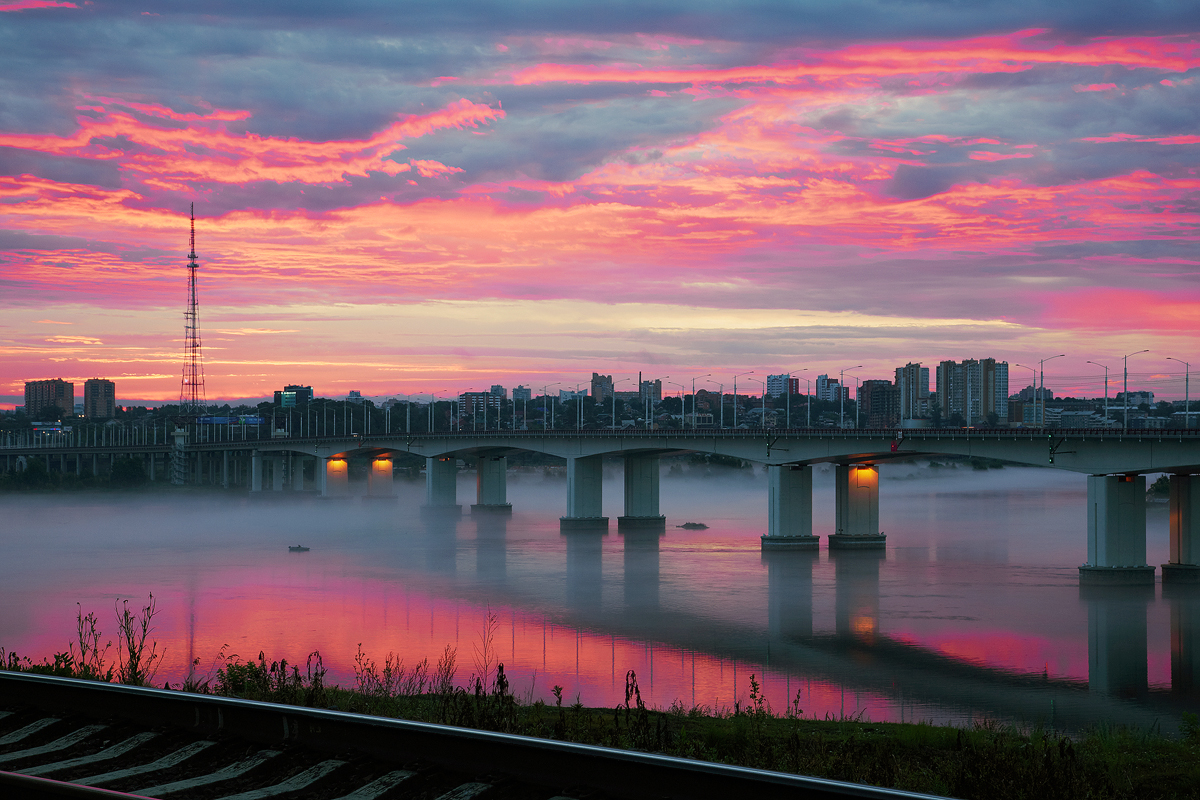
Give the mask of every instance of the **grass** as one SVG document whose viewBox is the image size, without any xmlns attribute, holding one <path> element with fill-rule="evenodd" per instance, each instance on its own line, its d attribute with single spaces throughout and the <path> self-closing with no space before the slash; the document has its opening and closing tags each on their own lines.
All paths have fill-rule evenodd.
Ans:
<svg viewBox="0 0 1200 800">
<path fill-rule="evenodd" d="M 1180 738 L 1107 726 L 1072 738 L 1046 729 L 1027 732 L 989 722 L 966 729 L 927 724 L 875 723 L 856 718 L 805 718 L 796 698 L 782 713 L 770 708 L 755 674 L 750 676 L 748 701 L 731 710 L 676 704 L 666 709 L 651 709 L 643 702 L 635 672 L 626 673 L 625 701 L 610 709 L 564 703 L 562 686 L 553 686 L 554 704 L 532 699 L 533 686 L 522 696 L 515 695 L 493 647 L 496 621 L 489 609 L 473 652 L 474 670 L 462 686 L 457 683 L 457 649 L 447 646 L 433 667 L 424 659 L 408 666 L 395 652 L 378 662 L 358 648 L 354 661 L 355 684 L 346 688 L 328 685 L 320 653 L 309 654 L 303 667 L 260 655 L 251 661 L 220 652 L 207 676 L 192 675 L 176 688 L 186 691 L 400 718 L 650 752 L 977 800 L 1006 800 L 1076 798 L 1159 800 L 1200 797 L 1200 719 L 1184 713 Z M 95 615 L 79 612 L 77 638 L 66 651 L 38 664 L 0 649 L 0 669 L 47 673 L 97 680 L 147 684 L 160 656 L 149 639 L 156 610 L 152 598 L 137 614 L 117 603 L 119 665 L 109 665 Z"/>
</svg>

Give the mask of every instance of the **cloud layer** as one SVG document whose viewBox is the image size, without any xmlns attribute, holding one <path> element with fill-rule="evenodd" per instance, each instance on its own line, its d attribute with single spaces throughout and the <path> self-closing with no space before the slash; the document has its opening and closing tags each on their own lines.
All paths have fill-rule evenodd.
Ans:
<svg viewBox="0 0 1200 800">
<path fill-rule="evenodd" d="M 203 16 L 102 2 L 74 5 L 20 0 L 0 7 L 0 277 L 1 393 L 18 393 L 21 380 L 61 373 L 173 375 L 189 204 L 196 203 L 203 323 L 212 318 L 210 395 L 246 397 L 294 380 L 384 393 L 547 378 L 572 383 L 598 371 L 657 369 L 672 374 L 810 366 L 814 373 L 865 362 L 873 378 L 906 361 L 993 356 L 1020 363 L 1066 349 L 1061 384 L 1099 391 L 1084 363 L 1143 348 L 1188 359 L 1200 313 L 1197 225 L 1200 221 L 1200 12 L 1190 3 L 1160 3 L 1134 13 L 1122 3 L 1075 10 L 1032 2 L 973 7 L 918 3 L 770 5 L 670 4 L 591 15 L 557 3 L 407 7 L 219 4 Z M 146 379 L 140 397 L 171 397 L 176 379 Z M 69 316 L 74 328 L 43 335 L 37 320 Z M 1171 362 L 1156 363 L 1159 391 L 1174 392 Z M 321 352 L 329 367 L 286 357 L 287 349 Z M 221 337 L 214 328 L 290 331 Z"/>
</svg>

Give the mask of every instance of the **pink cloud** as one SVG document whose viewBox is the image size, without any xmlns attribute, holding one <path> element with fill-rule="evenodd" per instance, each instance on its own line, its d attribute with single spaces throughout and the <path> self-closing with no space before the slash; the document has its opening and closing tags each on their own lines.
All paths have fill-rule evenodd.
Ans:
<svg viewBox="0 0 1200 800">
<path fill-rule="evenodd" d="M 1031 158 L 1032 154 L 1023 153 L 1011 154 L 1004 154 L 987 151 L 972 151 L 969 155 L 970 159 L 979 161 L 992 162 L 1013 159 Z"/>
<path fill-rule="evenodd" d="M 1108 91 L 1116 89 L 1116 83 L 1105 83 L 1103 84 L 1092 84 L 1086 85 L 1078 84 L 1072 87 L 1075 92 L 1097 92 Z"/>
<path fill-rule="evenodd" d="M 6 1 L 0 1 L 0 12 L 14 12 L 33 9 L 50 8 L 79 8 L 76 4 L 69 2 L 63 2 L 59 0 L 8 0 Z"/>
</svg>

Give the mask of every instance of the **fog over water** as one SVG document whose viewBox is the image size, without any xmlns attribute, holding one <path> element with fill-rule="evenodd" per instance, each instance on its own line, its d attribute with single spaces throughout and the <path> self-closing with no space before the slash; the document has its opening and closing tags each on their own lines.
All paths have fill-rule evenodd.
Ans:
<svg viewBox="0 0 1200 800">
<path fill-rule="evenodd" d="M 664 534 L 616 531 L 622 496 L 620 464 L 613 461 L 603 489 L 609 533 L 560 532 L 558 518 L 566 509 L 566 479 L 560 470 L 511 470 L 507 482 L 513 517 L 470 515 L 475 473 L 460 473 L 461 519 L 423 519 L 424 482 L 396 480 L 397 500 L 138 494 L 6 496 L 0 583 L 0 647 L 39 659 L 65 649 L 74 634 L 77 606 L 97 613 L 106 638 L 115 637 L 114 603 L 119 597 L 140 605 L 152 591 L 158 602 L 155 637 L 167 654 L 156 681 L 180 681 L 195 657 L 208 674 L 219 651 L 303 662 L 318 650 L 334 680 L 348 686 L 357 644 L 378 661 L 394 650 L 410 664 L 457 645 L 460 684 L 467 680 L 488 608 L 500 618 L 496 645 L 515 689 L 548 699 L 555 683 L 588 705 L 612 705 L 623 700 L 626 670 L 635 670 L 647 703 L 730 707 L 747 697 L 751 672 L 762 681 L 775 710 L 795 700 L 806 715 L 861 714 L 872 720 L 933 720 L 965 724 L 985 717 L 1071 728 L 1108 721 L 1175 729 L 1182 710 L 1197 708 L 1200 593 L 1154 591 L 1081 591 L 1076 567 L 1086 559 L 1085 476 L 1048 469 L 883 464 L 879 520 L 889 539 L 886 554 L 829 554 L 823 538 L 834 529 L 833 467 L 815 468 L 814 532 L 823 536 L 820 554 L 761 553 L 759 537 L 766 531 L 766 481 L 762 471 L 709 468 L 663 459 L 661 506 L 669 524 Z M 1148 563 L 1167 561 L 1167 506 L 1149 505 Z M 686 521 L 704 522 L 707 531 L 675 528 Z M 311 552 L 289 553 L 290 544 L 306 544 Z"/>
</svg>

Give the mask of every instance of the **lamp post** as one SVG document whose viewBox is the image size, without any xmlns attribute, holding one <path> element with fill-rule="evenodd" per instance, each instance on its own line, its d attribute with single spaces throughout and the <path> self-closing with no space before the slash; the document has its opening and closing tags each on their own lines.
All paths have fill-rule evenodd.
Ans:
<svg viewBox="0 0 1200 800">
<path fill-rule="evenodd" d="M 737 429 L 737 408 L 738 404 L 737 385 L 737 378 L 747 375 L 751 375 L 755 371 L 748 371 L 750 372 L 741 373 L 733 376 L 733 404 L 734 408 L 733 413 L 733 427 Z"/>
<path fill-rule="evenodd" d="M 647 387 L 645 389 L 644 405 L 646 428 L 648 430 L 652 427 L 653 399 L 651 388 Z M 656 380 L 663 381 L 670 377 L 669 375 Z M 639 384 L 639 395 L 641 392 L 642 386 Z M 645 383 L 651 383 L 649 380 Z"/>
<path fill-rule="evenodd" d="M 715 381 L 709 380 L 708 382 L 718 386 L 721 394 L 720 407 L 720 428 L 724 430 L 723 417 L 724 408 L 723 395 L 723 384 Z"/>
<path fill-rule="evenodd" d="M 684 392 L 686 388 L 684 385 L 673 381 L 666 381 L 671 385 L 678 386 L 680 391 L 679 395 L 681 403 L 681 427 L 685 418 L 684 411 Z"/>
<path fill-rule="evenodd" d="M 614 431 L 617 429 L 616 402 L 616 387 L 619 383 L 631 380 L 631 378 L 625 378 L 613 382 L 612 407 L 612 427 Z"/>
<path fill-rule="evenodd" d="M 577 430 L 582 430 L 583 422 L 582 403 L 580 395 L 580 387 L 585 384 L 580 383 L 575 385 L 575 391 L 574 398 L 576 405 L 577 415 L 576 413 Z"/>
<path fill-rule="evenodd" d="M 1109 397 L 1109 385 L 1108 378 L 1109 368 L 1105 365 L 1089 360 L 1085 363 L 1101 366 L 1105 371 L 1105 393 L 1104 397 L 1105 401 L 1105 425 L 1107 429 L 1109 417 L 1109 405 L 1108 401 Z"/>
<path fill-rule="evenodd" d="M 840 370 L 838 386 L 839 396 L 839 429 L 844 429 L 844 401 L 846 394 L 844 383 L 844 374 L 849 371 L 860 368 L 862 368 L 862 364 L 852 367 Z"/>
<path fill-rule="evenodd" d="M 762 401 L 761 406 L 761 417 L 760 424 L 762 428 L 766 429 L 765 420 L 765 414 L 766 382 L 760 379 L 754 378 L 750 378 L 751 381 L 760 383 L 762 387 L 762 393 L 761 397 Z"/>
<path fill-rule="evenodd" d="M 1036 393 L 1039 397 L 1035 397 L 1035 410 L 1037 407 L 1037 402 L 1040 397 L 1041 403 L 1041 413 L 1039 417 L 1042 426 L 1045 427 L 1044 366 L 1044 362 L 1060 357 L 1064 357 L 1065 353 L 1056 355 L 1039 360 L 1039 377 L 1040 387 Z"/>
<path fill-rule="evenodd" d="M 696 429 L 696 402 L 695 383 L 698 378 L 711 377 L 711 373 L 699 376 L 692 377 L 692 388 L 693 410 L 693 429 Z"/>
<path fill-rule="evenodd" d="M 1167 360 L 1174 360 L 1185 365 L 1185 389 L 1184 428 L 1190 428 L 1190 417 L 1189 413 L 1190 397 L 1190 364 L 1180 359 L 1172 357 L 1167 357 Z"/>
<path fill-rule="evenodd" d="M 855 410 L 856 414 L 856 429 L 860 427 L 860 411 L 861 405 L 860 401 L 861 381 L 858 376 L 853 376 L 856 381 L 856 395 L 855 400 L 856 406 Z"/>
<path fill-rule="evenodd" d="M 1031 380 L 1031 387 L 1033 391 L 1034 399 L 1034 414 L 1035 418 L 1034 422 L 1036 422 L 1036 415 L 1037 375 L 1037 370 L 1029 366 L 1020 364 L 1014 362 L 1014 366 L 1030 369 L 1033 374 Z M 1024 414 L 1022 411 L 1022 424 L 1024 424 Z"/>
<path fill-rule="evenodd" d="M 550 404 L 549 421 L 549 425 L 553 426 L 553 407 L 552 402 L 548 393 L 548 388 L 562 384 L 560 382 L 548 384 L 543 386 L 543 398 L 544 402 L 543 415 L 543 431 L 551 429 L 547 425 L 547 413 L 546 404 Z"/>
<path fill-rule="evenodd" d="M 1128 428 L 1128 411 L 1129 407 L 1128 390 L 1128 376 L 1127 361 L 1130 356 L 1150 352 L 1146 349 L 1125 355 L 1123 360 L 1124 362 L 1124 370 L 1123 401 L 1124 405 L 1123 418 L 1123 432 L 1127 432 Z"/>
<path fill-rule="evenodd" d="M 793 371 L 789 371 L 786 375 L 787 387 L 787 399 L 786 422 L 788 428 L 791 429 L 790 420 L 790 410 L 792 393 L 791 390 L 791 383 Z M 794 371 L 798 372 L 805 371 L 808 368 L 802 368 Z"/>
</svg>

